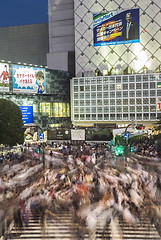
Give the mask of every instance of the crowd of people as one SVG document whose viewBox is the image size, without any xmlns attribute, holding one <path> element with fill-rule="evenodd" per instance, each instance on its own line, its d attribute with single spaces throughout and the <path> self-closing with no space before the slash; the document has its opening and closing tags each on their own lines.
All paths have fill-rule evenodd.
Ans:
<svg viewBox="0 0 161 240">
<path fill-rule="evenodd" d="M 161 184 L 159 176 L 154 172 L 148 172 L 143 166 L 138 163 L 127 165 L 120 164 L 120 166 L 113 164 L 114 160 L 109 148 L 108 144 L 88 144 L 84 143 L 76 146 L 67 143 L 63 143 L 48 149 L 46 153 L 46 168 L 42 170 L 42 173 L 36 181 L 31 181 L 29 185 L 25 181 L 33 172 L 38 171 L 43 166 L 38 164 L 32 166 L 25 163 L 18 165 L 9 171 L 5 172 L 4 178 L 0 180 L 0 186 L 6 190 L 10 189 L 13 190 L 16 184 L 26 187 L 18 196 L 14 212 L 14 216 L 15 227 L 17 231 L 29 224 L 27 215 L 30 211 L 33 215 L 38 214 L 41 222 L 43 226 L 46 216 L 50 215 L 55 217 L 58 212 L 63 210 L 68 211 L 70 210 L 73 214 L 73 225 L 75 222 L 79 226 L 76 235 L 76 239 L 83 239 L 87 232 L 90 240 L 94 240 L 96 229 L 98 226 L 105 231 L 107 226 L 110 225 L 112 240 L 116 234 L 121 240 L 123 235 L 119 222 L 119 218 L 128 223 L 134 226 L 141 221 L 141 212 L 149 213 L 149 217 L 154 220 L 156 225 L 161 221 Z M 18 182 L 14 181 L 16 175 Z M 14 192 L 12 192 L 12 197 L 14 196 Z M 1 192 L 0 197 L 4 200 L 1 195 Z"/>
</svg>

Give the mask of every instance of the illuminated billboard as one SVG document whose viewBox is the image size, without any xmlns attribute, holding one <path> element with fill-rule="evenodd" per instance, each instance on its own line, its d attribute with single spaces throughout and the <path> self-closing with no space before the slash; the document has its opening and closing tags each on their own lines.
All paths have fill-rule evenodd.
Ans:
<svg viewBox="0 0 161 240">
<path fill-rule="evenodd" d="M 5 63 L 0 63 L 0 92 L 9 92 L 9 65 Z"/>
<path fill-rule="evenodd" d="M 128 9 L 121 11 L 115 11 L 103 13 L 97 13 L 93 14 L 93 28 L 94 42 L 94 46 L 104 46 L 109 45 L 124 44 L 135 43 L 140 42 L 139 23 L 139 9 L 137 8 L 135 9 Z"/>
<path fill-rule="evenodd" d="M 41 68 L 31 67 L 18 65 L 14 65 L 12 66 L 13 74 L 13 91 L 15 92 L 34 93 L 38 93 L 42 94 L 45 93 L 45 69 Z"/>
<path fill-rule="evenodd" d="M 22 119 L 24 124 L 34 123 L 33 122 L 33 106 L 19 106 L 20 109 L 22 113 Z"/>
</svg>

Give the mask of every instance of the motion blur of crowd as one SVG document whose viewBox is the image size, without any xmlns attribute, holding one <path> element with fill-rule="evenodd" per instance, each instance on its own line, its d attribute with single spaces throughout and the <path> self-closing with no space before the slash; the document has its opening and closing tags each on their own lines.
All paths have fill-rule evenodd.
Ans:
<svg viewBox="0 0 161 240">
<path fill-rule="evenodd" d="M 118 235 L 119 239 L 123 239 L 122 229 L 119 225 L 119 218 L 129 224 L 134 226 L 141 221 L 141 212 L 145 212 L 160 232 L 161 214 L 161 180 L 159 175 L 153 171 L 148 171 L 139 163 L 132 163 L 122 162 L 118 165 L 111 152 L 108 143 L 78 143 L 64 142 L 62 143 L 54 143 L 49 146 L 45 146 L 45 163 L 46 167 L 44 169 L 40 158 L 38 158 L 33 148 L 27 160 L 20 163 L 15 166 L 4 164 L 1 172 L 0 183 L 0 210 L 1 234 L 5 234 L 5 228 L 6 224 L 5 220 L 6 210 L 9 217 L 7 225 L 13 220 L 18 235 L 24 227 L 29 226 L 28 216 L 30 212 L 33 216 L 38 215 L 43 228 L 45 224 L 45 220 L 48 216 L 56 218 L 59 211 L 70 211 L 73 213 L 73 225 L 77 223 L 76 239 L 83 239 L 87 232 L 90 240 L 95 240 L 96 227 L 100 226 L 104 231 L 109 224 L 113 236 Z"/>
</svg>

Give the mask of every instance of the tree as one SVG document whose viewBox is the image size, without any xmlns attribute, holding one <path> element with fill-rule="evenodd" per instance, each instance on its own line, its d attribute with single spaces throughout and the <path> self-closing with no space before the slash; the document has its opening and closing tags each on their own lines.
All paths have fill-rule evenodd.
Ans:
<svg viewBox="0 0 161 240">
<path fill-rule="evenodd" d="M 22 115 L 21 111 L 18 105 L 11 101 L 6 99 L 0 99 L 0 144 L 9 145 L 9 146 L 13 146 L 17 144 L 22 144 L 24 141 L 24 133 L 23 131 L 19 131 L 21 130 L 23 126 Z"/>
</svg>

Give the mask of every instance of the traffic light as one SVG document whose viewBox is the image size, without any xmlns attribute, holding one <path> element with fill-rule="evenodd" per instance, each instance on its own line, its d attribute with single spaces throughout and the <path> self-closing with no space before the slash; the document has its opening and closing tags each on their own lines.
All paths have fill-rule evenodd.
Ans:
<svg viewBox="0 0 161 240">
<path fill-rule="evenodd" d="M 122 155 L 124 151 L 122 146 L 118 146 L 115 148 L 115 152 L 116 156 Z"/>
<path fill-rule="evenodd" d="M 37 153 L 40 154 L 40 147 L 38 145 L 37 149 Z"/>
<path fill-rule="evenodd" d="M 133 146 L 130 147 L 130 152 L 133 152 Z"/>
</svg>

